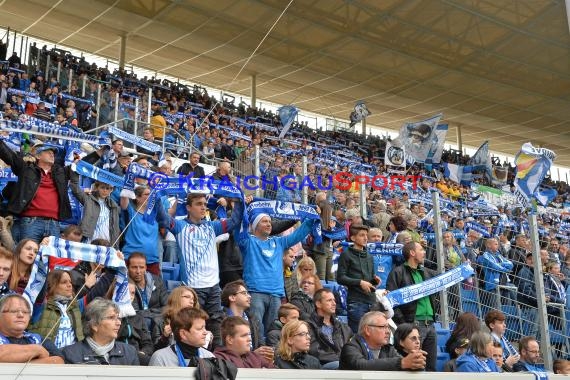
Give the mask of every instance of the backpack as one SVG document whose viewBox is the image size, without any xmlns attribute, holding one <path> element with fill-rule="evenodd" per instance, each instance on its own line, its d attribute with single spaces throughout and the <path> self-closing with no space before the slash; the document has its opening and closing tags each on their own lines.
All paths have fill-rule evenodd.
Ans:
<svg viewBox="0 0 570 380">
<path fill-rule="evenodd" d="M 199 358 L 198 361 L 195 372 L 195 380 L 235 380 L 236 378 L 238 369 L 232 362 L 219 358 Z"/>
</svg>

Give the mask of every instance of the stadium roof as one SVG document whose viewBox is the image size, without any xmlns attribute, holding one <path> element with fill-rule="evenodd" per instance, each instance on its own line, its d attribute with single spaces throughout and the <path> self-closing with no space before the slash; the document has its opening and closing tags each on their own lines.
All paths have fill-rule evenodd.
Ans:
<svg viewBox="0 0 570 380">
<path fill-rule="evenodd" d="M 127 36 L 126 63 L 246 95 L 250 95 L 250 74 L 257 74 L 257 98 L 283 104 L 294 104 L 305 110 L 346 119 L 356 100 L 364 99 L 372 113 L 368 120 L 369 125 L 397 129 L 406 121 L 417 121 L 442 111 L 449 126 L 448 141 L 455 141 L 456 126 L 461 125 L 464 144 L 475 146 L 488 139 L 493 150 L 515 155 L 525 141 L 552 149 L 559 155 L 555 164 L 570 167 L 570 36 L 564 0 L 519 1 L 515 0 L 301 0 L 293 1 L 278 22 L 274 24 L 289 2 L 283 0 L 197 1 L 169 0 L 5 0 L 0 3 L 0 22 L 19 32 L 118 60 L 121 34 Z M 273 25 L 275 25 L 240 75 L 233 81 L 243 65 Z"/>
</svg>

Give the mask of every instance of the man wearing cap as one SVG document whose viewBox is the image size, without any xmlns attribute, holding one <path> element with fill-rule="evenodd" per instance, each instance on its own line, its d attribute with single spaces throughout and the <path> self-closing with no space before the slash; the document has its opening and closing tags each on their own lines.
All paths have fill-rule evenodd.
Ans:
<svg viewBox="0 0 570 380">
<path fill-rule="evenodd" d="M 12 170 L 18 179 L 9 196 L 7 211 L 16 217 L 12 232 L 15 242 L 25 238 L 30 238 L 39 243 L 46 236 L 60 236 L 59 220 L 65 220 L 71 217 L 71 208 L 68 195 L 68 176 L 64 168 L 55 163 L 55 155 L 58 148 L 44 144 L 37 145 L 34 152 L 35 162 L 27 162 L 19 155 L 10 149 L 4 142 L 0 140 L 0 157 Z"/>
<path fill-rule="evenodd" d="M 298 243 L 306 237 L 313 228 L 314 219 L 307 219 L 291 235 L 276 237 L 271 236 L 272 229 L 271 218 L 267 213 L 252 214 L 251 233 L 237 229 L 233 232 L 243 257 L 244 280 L 252 297 L 251 304 L 251 312 L 260 321 L 262 333 L 265 334 L 273 321 L 277 318 L 281 300 L 285 295 L 283 273 L 283 264 L 282 257 L 285 250 Z M 317 208 L 318 213 L 321 210 Z"/>
</svg>

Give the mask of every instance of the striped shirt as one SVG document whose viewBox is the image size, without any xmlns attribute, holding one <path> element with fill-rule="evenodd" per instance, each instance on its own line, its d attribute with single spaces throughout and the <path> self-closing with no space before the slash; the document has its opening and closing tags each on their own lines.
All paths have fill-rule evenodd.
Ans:
<svg viewBox="0 0 570 380">
<path fill-rule="evenodd" d="M 170 230 L 175 236 L 181 251 L 180 264 L 186 270 L 181 270 L 181 279 L 184 283 L 193 288 L 205 288 L 214 286 L 219 283 L 219 274 L 218 259 L 216 243 L 216 236 L 226 232 L 227 228 L 226 220 L 218 221 L 205 221 L 199 224 L 194 224 L 187 219 L 181 220 L 173 220 L 175 226 Z"/>
<path fill-rule="evenodd" d="M 98 219 L 95 228 L 92 240 L 97 239 L 104 239 L 110 242 L 110 210 L 107 206 L 104 199 L 99 198 L 98 200 L 100 211 Z"/>
</svg>

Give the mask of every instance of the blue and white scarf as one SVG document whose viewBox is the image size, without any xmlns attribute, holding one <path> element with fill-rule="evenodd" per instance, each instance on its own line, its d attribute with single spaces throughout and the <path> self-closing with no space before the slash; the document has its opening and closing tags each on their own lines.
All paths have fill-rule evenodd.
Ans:
<svg viewBox="0 0 570 380">
<path fill-rule="evenodd" d="M 87 103 L 91 106 L 93 107 L 95 105 L 94 102 L 88 99 L 83 98 L 79 98 L 66 93 L 61 93 L 61 96 L 62 98 L 72 100 L 77 103 Z"/>
<path fill-rule="evenodd" d="M 478 223 L 474 222 L 466 222 L 465 225 L 465 229 L 466 231 L 473 230 L 479 233 L 485 238 L 489 238 L 490 234 L 487 228 L 484 226 Z"/>
<path fill-rule="evenodd" d="M 109 139 L 102 137 L 83 133 L 74 131 L 68 128 L 63 128 L 57 124 L 48 122 L 32 117 L 28 117 L 26 121 L 22 121 L 0 120 L 0 129 L 3 130 L 13 132 L 24 132 L 36 135 L 46 136 L 51 138 L 75 141 L 101 145 L 110 145 Z"/>
<path fill-rule="evenodd" d="M 128 289 L 128 278 L 126 265 L 124 260 L 119 258 L 115 249 L 106 247 L 74 242 L 52 236 L 48 238 L 47 245 L 40 245 L 40 249 L 32 269 L 29 281 L 23 295 L 32 306 L 43 287 L 47 276 L 47 272 L 49 256 L 70 259 L 76 261 L 78 260 L 92 262 L 110 268 L 114 269 L 118 272 L 115 276 L 116 284 L 113 296 L 113 300 L 119 307 L 121 316 L 126 315 L 134 315 L 134 310 L 131 304 L 130 295 Z"/>
<path fill-rule="evenodd" d="M 312 205 L 306 205 L 289 202 L 266 200 L 267 201 L 258 201 L 250 203 L 247 209 L 247 214 L 252 222 L 258 214 L 263 213 L 268 215 L 272 218 L 291 220 L 297 220 L 314 219 L 315 221 L 311 234 L 314 239 L 314 244 L 322 244 L 322 234 L 321 229 L 320 216 Z"/>
<path fill-rule="evenodd" d="M 474 275 L 474 269 L 467 263 L 463 264 L 444 273 L 425 281 L 399 289 L 394 290 L 387 294 L 386 297 L 393 307 L 409 303 L 430 295 L 441 291 Z"/>
<path fill-rule="evenodd" d="M 162 147 L 154 143 L 132 134 L 122 130 L 116 127 L 109 127 L 109 133 L 113 134 L 117 138 L 124 140 L 146 150 L 154 152 L 162 152 Z"/>
<path fill-rule="evenodd" d="M 94 166 L 84 161 L 81 160 L 71 166 L 74 171 L 80 175 L 90 178 L 97 181 L 111 185 L 118 188 L 122 187 L 124 182 L 124 178 L 107 171 Z"/>
</svg>

